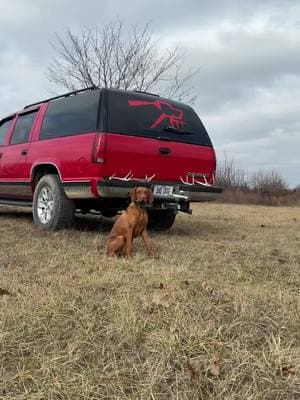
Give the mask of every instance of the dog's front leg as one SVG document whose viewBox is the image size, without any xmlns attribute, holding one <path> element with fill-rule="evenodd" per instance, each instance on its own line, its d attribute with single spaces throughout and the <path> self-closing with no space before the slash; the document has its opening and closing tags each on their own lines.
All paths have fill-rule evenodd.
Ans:
<svg viewBox="0 0 300 400">
<path fill-rule="evenodd" d="M 145 228 L 141 233 L 141 235 L 146 246 L 149 256 L 153 256 L 154 255 L 151 241 Z"/>
<path fill-rule="evenodd" d="M 126 249 L 127 257 L 130 258 L 132 257 L 132 249 L 133 233 L 131 229 L 126 235 Z"/>
</svg>

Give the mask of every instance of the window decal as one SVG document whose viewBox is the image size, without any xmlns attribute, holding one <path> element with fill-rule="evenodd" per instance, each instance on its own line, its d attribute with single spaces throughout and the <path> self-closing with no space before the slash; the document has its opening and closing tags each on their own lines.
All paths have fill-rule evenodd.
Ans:
<svg viewBox="0 0 300 400">
<path fill-rule="evenodd" d="M 148 106 L 153 106 L 162 112 L 161 114 L 151 126 L 151 129 L 155 128 L 163 122 L 163 121 L 168 120 L 171 127 L 175 129 L 182 130 L 185 124 L 183 120 L 183 111 L 176 108 L 167 102 L 162 101 L 158 100 L 154 101 L 132 100 L 127 101 L 131 107 Z"/>
</svg>

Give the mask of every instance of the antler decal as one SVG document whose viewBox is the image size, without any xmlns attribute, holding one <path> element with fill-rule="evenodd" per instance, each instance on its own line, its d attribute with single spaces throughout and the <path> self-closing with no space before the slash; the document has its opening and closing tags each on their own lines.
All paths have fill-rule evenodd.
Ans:
<svg viewBox="0 0 300 400">
<path fill-rule="evenodd" d="M 130 170 L 127 175 L 123 177 L 119 177 L 114 174 L 109 177 L 109 180 L 116 179 L 114 180 L 128 181 L 132 180 L 133 175 L 131 170 Z"/>
<path fill-rule="evenodd" d="M 199 181 L 201 180 L 195 178 L 195 174 L 193 173 L 191 174 L 186 174 L 186 176 L 184 180 L 182 176 L 180 176 L 180 180 L 184 185 L 191 186 L 196 184 L 207 187 L 212 187 L 215 183 L 215 174 L 212 174 L 210 184 L 207 179 L 206 174 L 202 173 L 201 179 L 203 179 L 203 181 Z M 109 180 L 131 181 L 150 182 L 153 180 L 156 175 L 156 173 L 151 176 L 149 176 L 149 178 L 147 173 L 144 178 L 135 178 L 132 172 L 132 170 L 131 170 L 124 176 L 117 176 L 115 173 L 109 177 Z M 197 175 L 199 175 L 198 172 Z"/>
<path fill-rule="evenodd" d="M 134 178 L 134 176 L 132 172 L 132 170 L 130 170 L 124 177 L 116 176 L 116 174 L 111 175 L 109 178 L 109 180 L 114 180 L 129 181 L 133 180 L 135 181 L 148 182 L 152 181 L 152 180 L 156 175 L 157 174 L 153 174 L 150 178 L 146 173 L 145 178 Z"/>
<path fill-rule="evenodd" d="M 161 111 L 161 114 L 151 126 L 151 130 L 159 125 L 164 121 L 167 120 L 172 128 L 177 129 L 182 129 L 185 124 L 183 120 L 183 111 L 173 106 L 167 102 L 158 100 L 154 101 L 134 100 L 129 100 L 128 103 L 131 107 L 152 106 L 156 108 Z"/>
<path fill-rule="evenodd" d="M 215 174 L 212 174 L 212 176 L 211 183 L 209 183 L 207 179 L 205 174 L 202 174 L 202 177 L 204 182 L 202 182 L 197 179 L 195 179 L 195 174 L 191 174 L 191 175 L 188 174 L 187 173 L 185 181 L 180 175 L 180 179 L 183 184 L 188 185 L 193 185 L 197 184 L 208 187 L 212 187 L 214 185 L 215 181 Z"/>
</svg>

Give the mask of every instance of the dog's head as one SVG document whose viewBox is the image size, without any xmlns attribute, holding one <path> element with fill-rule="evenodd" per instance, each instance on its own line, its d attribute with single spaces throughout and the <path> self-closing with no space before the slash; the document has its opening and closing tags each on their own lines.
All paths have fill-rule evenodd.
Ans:
<svg viewBox="0 0 300 400">
<path fill-rule="evenodd" d="M 140 186 L 142 187 L 135 187 L 135 188 L 131 190 L 130 195 L 131 201 L 136 203 L 140 205 L 152 204 L 153 202 L 153 196 L 152 191 L 148 188 L 144 187 Z"/>
</svg>

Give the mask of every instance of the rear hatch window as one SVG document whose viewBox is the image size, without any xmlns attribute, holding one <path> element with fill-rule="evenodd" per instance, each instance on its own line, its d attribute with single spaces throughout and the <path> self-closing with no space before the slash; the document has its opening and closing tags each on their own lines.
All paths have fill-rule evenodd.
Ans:
<svg viewBox="0 0 300 400">
<path fill-rule="evenodd" d="M 117 91 L 112 90 L 108 92 L 108 131 L 114 133 L 125 134 L 135 136 L 140 136 L 171 141 L 210 146 L 212 145 L 207 132 L 200 119 L 191 107 L 183 104 L 159 97 L 142 93 Z"/>
</svg>

